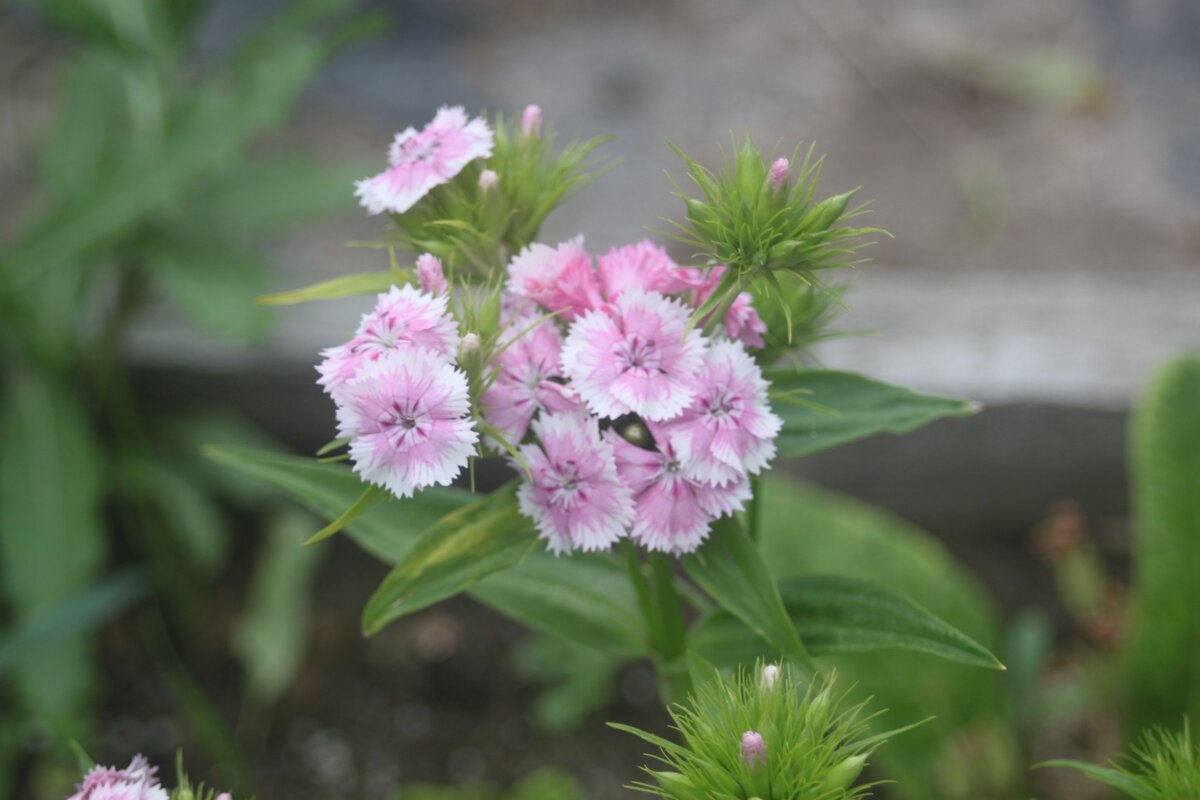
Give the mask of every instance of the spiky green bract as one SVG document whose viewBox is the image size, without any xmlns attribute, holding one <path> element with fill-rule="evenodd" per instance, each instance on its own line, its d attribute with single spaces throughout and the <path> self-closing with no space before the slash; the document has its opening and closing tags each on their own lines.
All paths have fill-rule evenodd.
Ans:
<svg viewBox="0 0 1200 800">
<path fill-rule="evenodd" d="M 865 703 L 843 709 L 845 697 L 834 688 L 834 678 L 813 678 L 806 686 L 801 677 L 784 668 L 772 687 L 762 679 L 761 667 L 740 671 L 727 680 L 719 675 L 700 684 L 686 705 L 675 705 L 668 710 L 683 741 L 677 744 L 637 729 L 611 723 L 612 727 L 630 732 L 661 748 L 656 757 L 667 769 L 643 768 L 653 781 L 634 783 L 631 788 L 674 800 L 696 800 L 720 798 L 760 798 L 764 800 L 844 800 L 868 796 L 869 785 L 854 786 L 872 751 L 890 735 L 867 736 L 868 724 L 873 715 L 865 713 Z M 766 754 L 765 762 L 750 766 L 742 751 L 742 736 L 749 731 L 761 734 Z"/>
<path fill-rule="evenodd" d="M 816 201 L 823 158 L 814 159 L 811 146 L 801 160 L 799 148 L 794 152 L 788 177 L 776 185 L 762 154 L 747 135 L 740 149 L 736 145 L 719 173 L 712 172 L 669 143 L 684 162 L 689 176 L 703 195 L 693 198 L 675 182 L 676 194 L 686 203 L 685 222 L 669 221 L 675 229 L 673 237 L 695 248 L 699 256 L 711 264 L 723 264 L 729 268 L 722 282 L 701 311 L 703 316 L 729 302 L 748 285 L 757 285 L 782 303 L 779 275 L 789 272 L 819 287 L 815 272 L 860 263 L 854 254 L 869 243 L 865 237 L 886 232 L 877 228 L 855 228 L 846 223 L 865 212 L 865 205 L 849 206 L 855 190 Z"/>
<path fill-rule="evenodd" d="M 820 342 L 843 334 L 829 329 L 833 322 L 844 309 L 842 299 L 848 286 L 842 285 L 827 285 L 789 273 L 778 274 L 777 286 L 768 286 L 761 282 L 750 285 L 754 306 L 768 329 L 763 335 L 764 346 L 752 353 L 761 365 L 775 364 L 784 353 L 798 351 L 803 352 Z"/>
<path fill-rule="evenodd" d="M 1062 766 L 1078 770 L 1121 791 L 1124 795 L 1135 800 L 1193 800 L 1200 797 L 1200 742 L 1194 742 L 1190 734 L 1190 727 L 1186 724 L 1181 732 L 1173 732 L 1160 728 L 1154 728 L 1144 732 L 1127 757 L 1112 761 L 1110 767 L 1102 767 L 1084 762 L 1069 760 L 1049 761 L 1037 766 Z"/>
<path fill-rule="evenodd" d="M 184 770 L 182 752 L 178 751 L 176 755 L 177 786 L 168 792 L 171 800 L 215 800 L 221 793 L 216 789 L 206 787 L 203 783 L 194 785 L 189 780 Z"/>
<path fill-rule="evenodd" d="M 509 121 L 498 115 L 495 121 L 493 155 L 487 159 L 472 162 L 448 183 L 437 187 L 404 214 L 393 214 L 394 243 L 414 253 L 431 252 L 464 280 L 487 279 L 502 273 L 508 258 L 535 240 L 546 215 L 607 168 L 592 158 L 594 150 L 610 136 L 570 142 L 563 150 L 555 151 L 555 134 L 546 127 L 540 135 L 524 135 L 517 120 Z M 480 177 L 484 170 L 491 170 L 497 177 L 495 186 L 481 186 Z"/>
</svg>

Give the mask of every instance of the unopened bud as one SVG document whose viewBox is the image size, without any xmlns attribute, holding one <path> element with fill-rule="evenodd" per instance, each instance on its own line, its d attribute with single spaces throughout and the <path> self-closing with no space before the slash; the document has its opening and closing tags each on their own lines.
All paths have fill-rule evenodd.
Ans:
<svg viewBox="0 0 1200 800">
<path fill-rule="evenodd" d="M 741 748 L 743 757 L 749 767 L 753 768 L 760 762 L 765 764 L 767 756 L 765 742 L 762 736 L 758 733 L 754 731 L 748 731 L 743 734 L 741 741 Z"/>
<path fill-rule="evenodd" d="M 528 105 L 524 110 L 522 116 L 522 131 L 525 136 L 539 136 L 541 131 L 541 111 L 539 106 L 535 105 Z"/>
<path fill-rule="evenodd" d="M 214 800 L 232 800 L 230 793 L 226 792 L 218 795 Z"/>
<path fill-rule="evenodd" d="M 491 191 L 498 185 L 499 177 L 497 173 L 490 169 L 485 169 L 480 173 L 479 182 L 479 186 L 482 191 L 486 193 Z"/>
<path fill-rule="evenodd" d="M 786 158 L 779 158 L 772 163 L 769 172 L 769 177 L 774 191 L 778 192 L 790 176 L 790 161 Z"/>
<path fill-rule="evenodd" d="M 448 284 L 444 274 L 442 262 L 435 256 L 430 253 L 425 253 L 416 259 L 416 271 L 422 290 L 436 296 L 446 293 L 448 289 Z"/>
<path fill-rule="evenodd" d="M 848 757 L 831 769 L 822 783 L 822 790 L 840 792 L 849 788 L 857 779 L 861 773 L 868 757 L 861 754 Z"/>
<path fill-rule="evenodd" d="M 770 664 L 763 667 L 761 677 L 763 685 L 768 689 L 773 689 L 780 675 L 779 666 Z"/>
<path fill-rule="evenodd" d="M 458 349 L 458 356 L 460 360 L 478 351 L 481 343 L 480 337 L 475 333 L 468 333 L 461 338 Z"/>
<path fill-rule="evenodd" d="M 685 799 L 704 797 L 703 793 L 699 792 L 688 777 L 678 772 L 663 771 L 651 773 L 667 797 Z"/>
</svg>

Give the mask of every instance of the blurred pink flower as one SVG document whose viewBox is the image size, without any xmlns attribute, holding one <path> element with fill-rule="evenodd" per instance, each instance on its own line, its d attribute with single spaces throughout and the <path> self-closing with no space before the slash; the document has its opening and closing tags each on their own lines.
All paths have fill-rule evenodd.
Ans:
<svg viewBox="0 0 1200 800">
<path fill-rule="evenodd" d="M 705 344 L 697 331 L 686 331 L 690 310 L 680 302 L 667 299 L 658 293 L 630 290 L 623 293 L 610 309 L 590 312 L 571 326 L 564 347 L 562 358 L 563 371 L 593 413 L 603 417 L 613 417 L 632 412 L 652 421 L 661 421 L 675 416 L 690 403 L 695 393 L 693 379 L 700 367 Z"/>
<path fill-rule="evenodd" d="M 605 436 L 613 445 L 618 474 L 624 484 L 632 489 L 635 502 L 635 519 L 630 535 L 631 539 L 649 549 L 678 555 L 694 551 L 708 536 L 713 519 L 739 511 L 751 496 L 748 478 L 722 486 L 711 486 L 685 476 L 668 439 L 652 422 L 648 427 L 658 446 L 658 450 L 648 450 L 628 442 L 614 430 L 606 431 Z"/>
<path fill-rule="evenodd" d="M 533 476 L 517 490 L 521 512 L 535 521 L 541 537 L 547 541 L 549 549 L 556 554 L 578 550 L 590 551 L 607 549 L 623 536 L 635 516 L 630 489 L 621 483 L 617 473 L 611 444 L 601 439 L 596 418 L 572 414 L 543 414 L 531 424 L 539 442 L 522 446 L 519 451 Z"/>
<path fill-rule="evenodd" d="M 786 158 L 778 158 L 772 164 L 769 170 L 769 177 L 773 191 L 778 192 L 790 176 L 790 161 Z"/>
<path fill-rule="evenodd" d="M 389 150 L 389 168 L 378 175 L 357 182 L 355 194 L 371 215 L 383 212 L 404 213 L 433 188 L 448 181 L 460 172 L 473 159 L 490 157 L 493 147 L 493 133 L 482 118 L 469 119 L 462 107 L 442 107 L 433 120 L 420 133 L 411 127 L 397 135 Z"/>
<path fill-rule="evenodd" d="M 513 258 L 508 268 L 509 275 L 508 290 L 513 294 L 533 300 L 549 311 L 557 311 L 562 319 L 571 321 L 581 314 L 602 305 L 599 287 L 590 256 L 585 250 L 583 237 L 579 236 L 553 248 L 539 243 L 529 245 Z"/>
<path fill-rule="evenodd" d="M 643 240 L 634 244 L 613 248 L 597 258 L 597 272 L 605 299 L 611 303 L 617 299 L 627 290 L 634 289 L 670 294 L 681 292 L 692 287 L 685 272 L 674 262 L 663 248 L 648 240 Z"/>
<path fill-rule="evenodd" d="M 539 106 L 530 104 L 523 109 L 521 125 L 522 127 L 522 133 L 526 136 L 539 136 L 541 132 L 542 114 Z"/>
<path fill-rule="evenodd" d="M 425 349 L 402 349 L 363 366 L 356 377 L 345 385 L 337 400 L 338 436 L 350 439 L 349 450 L 354 469 L 365 481 L 385 488 L 400 497 L 410 497 L 417 488 L 450 484 L 474 452 L 478 438 L 468 414 L 470 409 L 466 376 L 438 353 Z"/>
<path fill-rule="evenodd" d="M 510 444 L 519 444 L 524 437 L 532 418 L 539 410 L 553 413 L 580 412 L 584 409 L 577 395 L 555 378 L 561 378 L 559 362 L 563 338 L 552 320 L 539 321 L 535 315 L 513 319 L 509 324 L 507 345 L 496 359 L 498 371 L 495 379 L 480 400 L 481 410 L 488 423 L 504 433 Z"/>
<path fill-rule="evenodd" d="M 447 312 L 447 295 L 435 296 L 423 293 L 411 285 L 404 285 L 379 295 L 375 309 L 363 317 L 354 337 L 348 342 L 322 351 L 323 362 L 316 367 L 320 375 L 318 382 L 332 395 L 336 395 L 349 380 L 353 379 L 362 367 L 397 349 L 418 348 L 430 349 L 449 359 L 454 357 L 459 341 L 456 322 Z"/>
<path fill-rule="evenodd" d="M 485 169 L 480 173 L 479 180 L 479 186 L 482 191 L 486 193 L 494 189 L 499 184 L 499 177 L 497 173 L 490 169 Z"/>
<path fill-rule="evenodd" d="M 677 420 L 671 421 L 667 435 L 683 466 L 684 473 L 695 480 L 714 485 L 724 485 L 740 481 L 744 476 L 760 472 L 775 454 L 774 441 L 783 423 L 770 409 L 767 393 L 768 385 L 758 366 L 740 343 L 716 339 L 704 355 L 702 367 L 694 382 L 696 389 L 695 399 Z"/>
<path fill-rule="evenodd" d="M 415 268 L 422 291 L 435 296 L 448 293 L 448 283 L 445 276 L 441 260 L 430 253 L 426 253 L 419 256 L 416 260 Z"/>
<path fill-rule="evenodd" d="M 83 781 L 78 785 L 77 790 L 68 800 L 168 800 L 169 795 L 159 784 L 156 777 L 157 769 L 149 765 L 148 761 L 142 755 L 136 755 L 125 769 L 95 766 L 86 774 Z"/>
</svg>

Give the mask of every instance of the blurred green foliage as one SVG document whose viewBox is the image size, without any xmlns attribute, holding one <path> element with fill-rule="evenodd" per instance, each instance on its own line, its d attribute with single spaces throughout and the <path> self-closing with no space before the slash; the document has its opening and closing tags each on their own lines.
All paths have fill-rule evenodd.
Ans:
<svg viewBox="0 0 1200 800">
<path fill-rule="evenodd" d="M 0 462 L 0 581 L 12 621 L 0 639 L 0 676 L 12 678 L 19 714 L 0 735 L 7 741 L 24 740 L 0 757 L 0 796 L 12 782 L 13 759 L 39 748 L 62 753 L 69 738 L 89 741 L 89 707 L 99 698 L 90 633 L 145 593 L 117 590 L 106 576 L 117 560 L 143 563 L 188 659 L 218 643 L 201 622 L 206 592 L 229 555 L 229 508 L 260 513 L 265 495 L 246 490 L 199 458 L 199 442 L 263 441 L 236 418 L 211 410 L 162 413 L 138 403 L 126 359 L 126 338 L 147 309 L 165 297 L 197 326 L 198 332 L 245 344 L 261 339 L 269 319 L 252 305 L 272 269 L 263 253 L 264 235 L 349 205 L 354 169 L 321 167 L 299 152 L 259 145 L 281 127 L 324 59 L 366 29 L 347 17 L 343 0 L 301 0 L 214 58 L 197 61 L 193 36 L 208 4 L 197 0 L 46 0 L 28 5 L 48 33 L 67 42 L 55 116 L 38 140 L 36 181 L 17 236 L 0 253 L 0 439 L 5 443 Z M 270 627 L 281 648 L 241 647 L 256 698 L 275 698 L 296 668 L 303 604 L 286 602 L 303 593 L 305 570 L 283 579 L 278 535 L 267 545 L 243 632 Z M 99 596 L 108 604 L 85 613 Z"/>
</svg>

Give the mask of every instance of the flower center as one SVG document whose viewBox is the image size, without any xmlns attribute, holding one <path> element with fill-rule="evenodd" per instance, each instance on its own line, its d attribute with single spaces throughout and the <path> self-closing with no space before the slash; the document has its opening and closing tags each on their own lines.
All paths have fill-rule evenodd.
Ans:
<svg viewBox="0 0 1200 800">
<path fill-rule="evenodd" d="M 428 412 L 414 404 L 403 404 L 396 400 L 387 411 L 381 421 L 381 425 L 386 431 L 393 444 L 397 446 L 404 444 L 410 439 L 416 437 L 422 437 L 427 434 Z"/>
<path fill-rule="evenodd" d="M 711 416 L 717 418 L 736 416 L 742 411 L 743 403 L 740 396 L 730 393 L 723 387 L 717 387 L 711 395 L 706 399 L 706 411 Z"/>
<path fill-rule="evenodd" d="M 574 461 L 568 461 L 560 466 L 556 478 L 551 487 L 551 502 L 563 508 L 570 508 L 580 499 L 583 492 L 582 486 L 583 482 Z"/>
<path fill-rule="evenodd" d="M 616 355 L 625 365 L 627 369 L 639 369 L 663 371 L 660 365 L 661 357 L 659 349 L 654 342 L 635 335 L 621 341 L 618 346 Z"/>
</svg>

